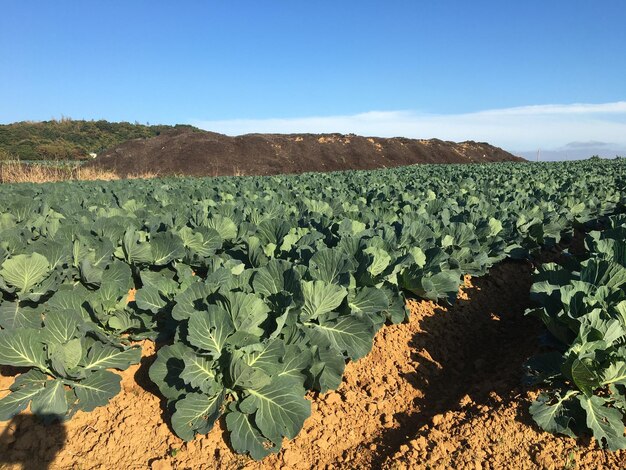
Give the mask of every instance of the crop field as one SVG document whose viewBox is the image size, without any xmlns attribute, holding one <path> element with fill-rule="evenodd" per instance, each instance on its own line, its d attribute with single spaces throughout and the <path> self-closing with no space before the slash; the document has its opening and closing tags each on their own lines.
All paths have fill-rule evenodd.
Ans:
<svg viewBox="0 0 626 470">
<path fill-rule="evenodd" d="M 17 466 L 29 458 L 54 468 L 312 468 L 386 468 L 540 466 L 626 465 L 624 422 L 626 406 L 626 160 L 593 160 L 562 163 L 497 163 L 486 165 L 421 165 L 384 170 L 260 177 L 186 178 L 0 185 L 0 465 Z"/>
</svg>

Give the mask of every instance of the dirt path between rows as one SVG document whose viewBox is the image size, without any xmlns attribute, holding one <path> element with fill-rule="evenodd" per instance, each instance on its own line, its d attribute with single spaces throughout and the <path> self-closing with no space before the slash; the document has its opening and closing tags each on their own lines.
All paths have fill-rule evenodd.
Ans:
<svg viewBox="0 0 626 470">
<path fill-rule="evenodd" d="M 143 363 L 123 373 L 123 391 L 107 406 L 88 414 L 79 413 L 67 424 L 44 427 L 27 414 L 0 425 L 0 468 L 52 469 L 171 469 L 252 469 L 471 468 L 475 469 L 526 468 L 626 468 L 626 452 L 610 453 L 599 449 L 594 441 L 554 437 L 537 429 L 527 411 L 529 403 L 536 392 L 521 386 L 521 363 L 538 350 L 538 336 L 543 329 L 537 320 L 522 316 L 528 305 L 531 267 L 528 263 L 508 261 L 495 267 L 487 277 L 467 280 L 454 307 L 444 307 L 431 302 L 410 300 L 411 319 L 408 323 L 383 327 L 376 337 L 373 350 L 366 358 L 348 365 L 344 380 L 339 390 L 322 395 L 311 394 L 312 413 L 297 438 L 284 444 L 284 450 L 257 463 L 234 453 L 226 444 L 223 424 L 219 424 L 207 435 L 186 444 L 172 434 L 164 417 L 162 403 L 146 374 L 152 359 L 153 345 L 145 344 Z M 0 389 L 6 389 L 16 373 L 5 369 L 0 377 Z"/>
</svg>

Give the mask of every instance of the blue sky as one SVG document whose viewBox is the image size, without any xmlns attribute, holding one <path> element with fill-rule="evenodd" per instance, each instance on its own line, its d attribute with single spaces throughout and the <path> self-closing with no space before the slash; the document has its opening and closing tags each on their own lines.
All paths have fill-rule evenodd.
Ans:
<svg viewBox="0 0 626 470">
<path fill-rule="evenodd" d="M 485 140 L 515 151 L 565 148 L 571 143 L 617 150 L 626 148 L 626 1 L 459 1 L 204 1 L 45 1 L 3 0 L 0 21 L 0 123 L 66 116 L 74 118 L 120 120 L 156 123 L 191 123 L 226 133 L 263 132 L 331 131 L 458 140 Z"/>
</svg>

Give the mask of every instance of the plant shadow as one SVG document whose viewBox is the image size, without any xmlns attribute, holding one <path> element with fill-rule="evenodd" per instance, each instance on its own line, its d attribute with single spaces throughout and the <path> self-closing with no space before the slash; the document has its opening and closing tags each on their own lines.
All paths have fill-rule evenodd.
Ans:
<svg viewBox="0 0 626 470">
<path fill-rule="evenodd" d="M 527 359 L 538 351 L 539 346 L 537 338 L 542 330 L 541 321 L 523 314 L 531 304 L 529 298 L 531 283 L 532 265 L 525 261 L 509 261 L 494 266 L 489 275 L 472 279 L 471 284 L 463 289 L 464 294 L 451 307 L 437 306 L 434 315 L 424 317 L 419 325 L 421 331 L 413 336 L 409 342 L 416 369 L 404 375 L 404 379 L 422 394 L 408 407 L 411 411 L 397 413 L 394 417 L 400 426 L 384 430 L 374 441 L 377 451 L 371 464 L 373 468 L 379 468 L 399 451 L 400 447 L 416 437 L 421 427 L 433 425 L 433 418 L 446 412 L 463 410 L 468 418 L 486 411 L 485 407 L 497 409 L 519 399 L 527 390 L 522 384 L 523 371 L 522 366 Z M 518 419 L 527 425 L 534 425 L 528 412 L 518 414 Z"/>
<path fill-rule="evenodd" d="M 23 470 L 44 470 L 50 468 L 53 461 L 64 446 L 67 434 L 64 424 L 57 420 L 49 424 L 44 424 L 46 417 L 39 417 L 29 414 L 19 414 L 11 419 L 9 423 L 1 423 L 3 427 L 0 427 L 0 466 L 19 464 Z M 51 421 L 56 417 L 50 417 Z"/>
<path fill-rule="evenodd" d="M 139 387 L 153 395 L 161 397 L 158 386 L 149 378 L 149 370 L 156 359 L 159 345 L 155 345 L 156 349 L 152 354 L 144 356 L 140 359 L 139 367 L 134 375 L 134 380 Z"/>
<path fill-rule="evenodd" d="M 150 379 L 149 372 L 150 368 L 157 358 L 158 350 L 166 343 L 155 342 L 154 346 L 155 350 L 151 354 L 143 356 L 140 361 L 139 367 L 134 374 L 134 379 L 136 384 L 145 391 L 158 398 L 162 418 L 172 433 L 174 433 L 171 423 L 171 416 L 174 410 L 168 406 L 168 401 L 161 393 L 157 385 Z"/>
</svg>

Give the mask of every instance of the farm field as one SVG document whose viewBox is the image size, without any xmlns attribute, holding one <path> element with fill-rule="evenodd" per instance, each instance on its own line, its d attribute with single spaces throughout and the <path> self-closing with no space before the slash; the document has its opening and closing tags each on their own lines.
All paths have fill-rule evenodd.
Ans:
<svg viewBox="0 0 626 470">
<path fill-rule="evenodd" d="M 518 468 L 610 465 L 623 466 L 624 453 L 602 450 L 596 440 L 555 437 L 540 431 L 528 409 L 542 385 L 522 386 L 523 362 L 547 347 L 539 342 L 543 324 L 523 312 L 532 307 L 530 292 L 541 293 L 558 281 L 530 277 L 538 262 L 564 258 L 576 273 L 571 257 L 590 243 L 584 232 L 614 225 L 612 238 L 594 237 L 599 267 L 620 243 L 621 219 L 607 216 L 624 212 L 626 164 L 618 160 L 569 163 L 423 166 L 374 171 L 245 178 L 173 179 L 9 185 L 0 186 L 0 365 L 0 417 L 6 421 L 0 439 L 2 464 L 17 465 L 35 456 L 53 468 L 105 468 L 122 463 L 131 468 L 276 468 L 449 467 L 498 468 L 509 463 Z M 599 385 L 615 384 L 604 375 L 596 387 L 588 375 L 583 388 L 576 375 L 558 386 L 580 385 L 582 405 Z M 556 420 L 559 432 L 572 434 L 585 426 Z M 598 274 L 595 280 L 618 292 L 623 284 Z M 551 320 L 558 314 L 549 303 L 542 318 L 560 337 Z M 608 350 L 613 360 L 606 368 L 619 368 L 620 349 Z M 610 435 L 604 444 L 620 446 L 620 433 Z M 619 402 L 608 401 L 601 406 L 616 414 Z"/>
<path fill-rule="evenodd" d="M 163 469 L 176 468 L 260 469 L 287 468 L 367 468 L 373 464 L 386 468 L 504 468 L 596 468 L 600 465 L 617 468 L 625 466 L 626 455 L 622 450 L 614 453 L 599 449 L 596 442 L 553 436 L 536 428 L 527 409 L 534 394 L 520 385 L 521 364 L 527 356 L 537 351 L 537 336 L 541 329 L 538 321 L 521 317 L 528 300 L 531 267 L 524 263 L 505 263 L 483 278 L 468 282 L 453 308 L 439 306 L 429 301 L 410 301 L 412 315 L 409 323 L 385 327 L 377 335 L 372 352 L 359 362 L 348 364 L 344 381 L 337 391 L 311 396 L 313 411 L 299 436 L 285 443 L 282 453 L 257 463 L 235 453 L 225 444 L 223 427 L 219 423 L 209 434 L 187 444 L 170 432 L 154 387 L 146 380 L 149 360 L 122 373 L 122 391 L 110 404 L 91 413 L 81 413 L 63 426 L 42 426 L 27 415 L 15 420 L 2 435 L 3 468 L 18 468 L 22 462 L 33 461 L 36 469 L 50 463 L 52 468 L 110 468 L 114 466 Z M 12 376 L 0 377 L 1 389 L 13 382 Z M 143 351 L 148 356 L 154 353 L 148 342 Z"/>
</svg>

